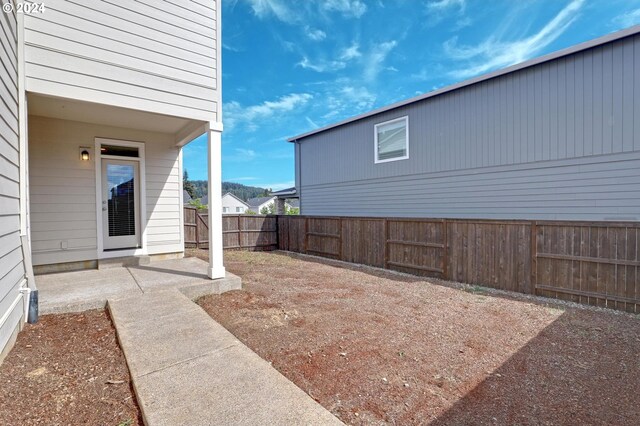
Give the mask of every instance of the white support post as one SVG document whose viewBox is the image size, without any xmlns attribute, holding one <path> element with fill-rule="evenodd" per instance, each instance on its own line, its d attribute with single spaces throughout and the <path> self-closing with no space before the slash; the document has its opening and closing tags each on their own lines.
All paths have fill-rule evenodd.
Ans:
<svg viewBox="0 0 640 426">
<path fill-rule="evenodd" d="M 222 178 L 221 163 L 221 139 L 222 125 L 215 126 L 216 123 L 210 123 L 213 125 L 207 126 L 208 144 L 208 194 L 209 204 L 208 208 L 209 244 L 209 261 L 208 276 L 212 279 L 225 278 L 225 269 L 223 265 L 222 217 L 221 195 L 221 182 Z"/>
</svg>

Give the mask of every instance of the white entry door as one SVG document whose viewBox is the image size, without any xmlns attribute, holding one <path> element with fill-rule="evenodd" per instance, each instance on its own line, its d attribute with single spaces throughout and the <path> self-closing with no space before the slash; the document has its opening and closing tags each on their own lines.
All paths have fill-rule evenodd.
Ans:
<svg viewBox="0 0 640 426">
<path fill-rule="evenodd" d="M 139 161 L 118 160 L 102 158 L 102 200 L 103 246 L 104 250 L 132 249 L 140 247 L 140 196 Z"/>
</svg>

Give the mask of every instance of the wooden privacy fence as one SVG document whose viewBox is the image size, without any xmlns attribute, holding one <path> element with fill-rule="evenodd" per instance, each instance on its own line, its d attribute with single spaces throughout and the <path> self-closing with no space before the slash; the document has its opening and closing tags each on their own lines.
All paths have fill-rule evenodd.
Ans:
<svg viewBox="0 0 640 426">
<path fill-rule="evenodd" d="M 277 249 L 277 216 L 237 215 L 223 215 L 222 219 L 223 225 L 223 248 L 228 249 L 245 249 L 268 250 Z M 208 248 L 208 212 L 199 212 L 195 207 L 184 206 L 184 223 L 185 247 Z"/>
<path fill-rule="evenodd" d="M 633 312 L 640 312 L 640 223 L 520 221 L 431 219 L 278 216 L 278 249 L 311 254 L 415 274 L 518 292 L 545 296 Z"/>
<path fill-rule="evenodd" d="M 310 254 L 414 274 L 543 296 L 640 313 L 640 223 L 527 221 L 348 217 L 233 215 L 223 215 L 223 245 L 225 249 L 282 250 Z M 185 246 L 208 248 L 207 215 L 185 206 Z"/>
<path fill-rule="evenodd" d="M 184 235 L 185 247 L 192 248 L 192 247 L 199 248 L 208 248 L 208 212 L 198 212 L 197 207 L 185 206 L 184 209 Z"/>
<path fill-rule="evenodd" d="M 278 216 L 240 215 L 223 215 L 223 247 L 226 249 L 243 249 L 266 250 L 273 250 L 277 249 L 277 226 Z"/>
</svg>

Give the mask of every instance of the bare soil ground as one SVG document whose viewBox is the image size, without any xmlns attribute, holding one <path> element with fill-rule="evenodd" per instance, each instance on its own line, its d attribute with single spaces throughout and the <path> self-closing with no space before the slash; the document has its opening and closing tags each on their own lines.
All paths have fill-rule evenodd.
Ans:
<svg viewBox="0 0 640 426">
<path fill-rule="evenodd" d="M 37 324 L 29 325 L 19 334 L 16 344 L 0 367 L 0 425 L 6 425 L 138 425 L 143 423 L 132 390 L 129 373 L 123 353 L 118 345 L 115 330 L 105 310 L 95 310 L 77 314 L 50 315 L 42 316 Z"/>
<path fill-rule="evenodd" d="M 524 296 L 499 294 L 479 288 L 448 283 L 439 286 L 421 278 L 282 253 L 250 252 L 229 252 L 224 255 L 228 270 L 242 277 L 244 290 L 202 298 L 199 303 L 208 313 L 282 373 L 347 424 L 636 424 L 640 415 L 640 318 L 626 314 L 574 307 Z M 195 251 L 191 254 L 206 258 L 207 252 Z"/>
</svg>

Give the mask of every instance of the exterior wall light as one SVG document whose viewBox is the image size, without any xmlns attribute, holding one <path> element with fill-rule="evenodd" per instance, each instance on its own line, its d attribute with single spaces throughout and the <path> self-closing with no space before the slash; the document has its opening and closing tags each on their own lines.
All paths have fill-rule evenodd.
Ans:
<svg viewBox="0 0 640 426">
<path fill-rule="evenodd" d="M 88 161 L 90 157 L 89 152 L 88 150 L 84 149 L 81 153 L 81 160 L 84 161 Z"/>
</svg>

